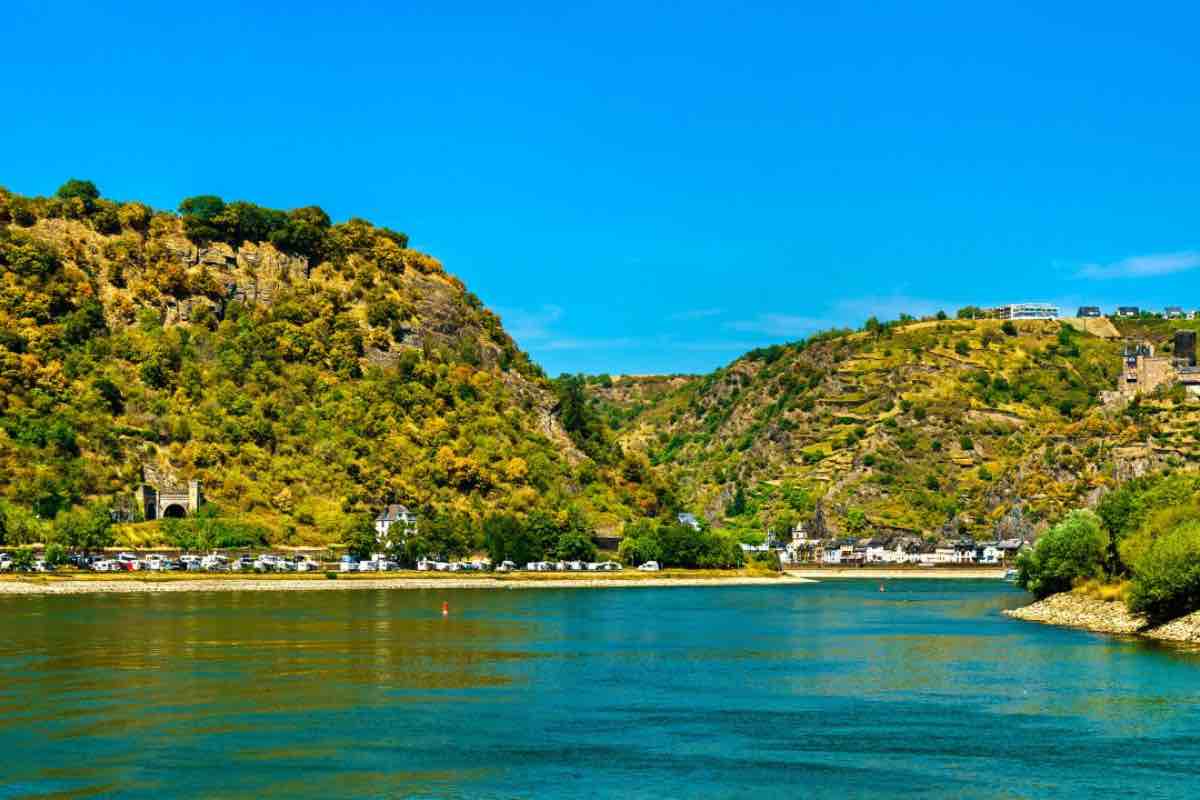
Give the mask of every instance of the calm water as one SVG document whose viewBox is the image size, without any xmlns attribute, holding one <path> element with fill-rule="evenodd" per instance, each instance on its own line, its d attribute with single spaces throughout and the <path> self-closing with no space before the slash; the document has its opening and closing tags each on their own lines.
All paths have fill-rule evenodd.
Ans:
<svg viewBox="0 0 1200 800">
<path fill-rule="evenodd" d="M 183 797 L 685 797 L 1114 797 L 1197 797 L 1200 789 L 1200 655 L 1008 620 L 998 610 L 1023 603 L 1023 594 L 995 582 L 895 581 L 883 595 L 872 582 L 845 582 L 771 588 L 197 594 L 0 599 L 0 797 L 74 796 Z M 448 620 L 438 612 L 443 598 L 452 604 Z"/>
</svg>

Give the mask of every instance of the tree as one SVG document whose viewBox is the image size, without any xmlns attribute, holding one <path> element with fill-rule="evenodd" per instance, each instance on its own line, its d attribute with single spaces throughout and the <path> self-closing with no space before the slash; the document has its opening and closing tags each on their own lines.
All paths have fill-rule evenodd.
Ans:
<svg viewBox="0 0 1200 800">
<path fill-rule="evenodd" d="M 82 344 L 94 336 L 103 334 L 107 329 L 102 306 L 94 299 L 88 299 L 83 302 L 77 310 L 66 315 L 63 321 L 63 337 L 69 344 L 76 345 Z"/>
<path fill-rule="evenodd" d="M 1179 525 L 1155 539 L 1148 548 L 1133 564 L 1134 580 L 1129 596 L 1129 606 L 1132 611 L 1144 614 L 1153 621 L 1166 620 L 1185 615 L 1200 608 L 1200 521 L 1193 520 Z"/>
<path fill-rule="evenodd" d="M 92 181 L 71 178 L 60 186 L 56 193 L 57 198 L 64 200 L 76 200 L 80 201 L 85 212 L 90 214 L 95 209 L 95 201 L 99 199 L 100 192 Z"/>
<path fill-rule="evenodd" d="M 6 544 L 8 540 L 8 531 L 7 514 L 5 508 L 0 504 L 0 545 Z"/>
<path fill-rule="evenodd" d="M 60 544 L 51 542 L 45 546 L 43 554 L 43 558 L 45 565 L 49 568 L 57 567 L 67 563 L 67 553 L 64 547 Z"/>
<path fill-rule="evenodd" d="M 556 548 L 560 538 L 566 531 L 550 514 L 541 510 L 535 510 L 526 517 L 525 528 L 535 540 L 539 542 L 543 552 L 548 552 Z"/>
<path fill-rule="evenodd" d="M 506 514 L 495 514 L 484 520 L 483 531 L 485 547 L 493 564 L 499 564 L 506 560 L 522 565 L 542 558 L 545 552 L 541 543 L 521 523 L 515 516 Z"/>
<path fill-rule="evenodd" d="M 106 403 L 114 416 L 123 413 L 124 409 L 124 398 L 119 388 L 110 380 L 106 377 L 102 376 L 94 380 L 93 385 L 96 391 Z"/>
<path fill-rule="evenodd" d="M 378 535 L 375 529 L 373 517 L 365 512 L 352 516 L 348 521 L 342 537 L 342 542 L 346 547 L 349 555 L 358 560 L 367 560 L 378 548 Z"/>
<path fill-rule="evenodd" d="M 968 343 L 964 340 L 958 340 L 955 344 L 955 352 L 961 356 L 966 356 L 969 354 L 970 350 Z"/>
<path fill-rule="evenodd" d="M 1018 560 L 1018 583 L 1039 598 L 1071 589 L 1075 581 L 1100 576 L 1103 572 L 1107 551 L 1107 538 L 1102 529 L 1100 520 L 1091 510 L 1074 511 L 1043 535 L 1034 549 L 1021 554 Z"/>
<path fill-rule="evenodd" d="M 33 570 L 36 561 L 33 548 L 23 547 L 18 549 L 12 554 L 11 569 L 14 571 L 25 572 L 29 572 Z"/>
<path fill-rule="evenodd" d="M 1018 335 L 1018 331 L 1012 320 L 1006 320 L 1001 327 L 1001 331 L 1006 335 L 1010 337 L 1015 337 Z"/>
<path fill-rule="evenodd" d="M 569 531 L 562 534 L 557 542 L 556 553 L 559 559 L 569 561 L 594 561 L 597 555 L 597 549 L 589 536 L 577 531 Z"/>
<path fill-rule="evenodd" d="M 111 510 L 108 505 L 98 503 L 82 508 L 76 508 L 57 514 L 51 526 L 51 536 L 52 540 L 70 549 L 85 554 L 111 546 L 115 539 L 112 528 L 113 524 Z"/>
<path fill-rule="evenodd" d="M 731 501 L 726 508 L 726 516 L 734 517 L 743 515 L 746 510 L 746 499 L 742 486 L 739 484 L 736 489 L 735 494 Z"/>
<path fill-rule="evenodd" d="M 178 209 L 183 218 L 185 234 L 199 244 L 224 239 L 220 218 L 225 210 L 225 203 L 220 197 L 212 195 L 201 195 L 187 198 L 180 203 Z"/>
</svg>

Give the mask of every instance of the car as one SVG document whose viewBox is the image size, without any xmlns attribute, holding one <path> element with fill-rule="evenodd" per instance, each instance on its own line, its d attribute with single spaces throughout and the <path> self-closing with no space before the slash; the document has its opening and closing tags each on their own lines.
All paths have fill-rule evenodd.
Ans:
<svg viewBox="0 0 1200 800">
<path fill-rule="evenodd" d="M 295 563 L 295 570 L 298 572 L 312 572 L 321 570 L 321 564 L 308 556 L 304 556 L 297 559 Z"/>
<path fill-rule="evenodd" d="M 200 562 L 200 568 L 206 571 L 222 572 L 228 570 L 228 560 L 226 556 L 219 554 L 213 553 L 202 558 Z"/>
<path fill-rule="evenodd" d="M 516 564 L 509 560 L 504 560 L 496 569 L 495 571 L 505 573 L 510 572 L 516 568 Z"/>
<path fill-rule="evenodd" d="M 636 568 L 640 571 L 652 572 L 653 571 L 660 571 L 660 564 L 656 561 L 648 561 Z"/>
</svg>

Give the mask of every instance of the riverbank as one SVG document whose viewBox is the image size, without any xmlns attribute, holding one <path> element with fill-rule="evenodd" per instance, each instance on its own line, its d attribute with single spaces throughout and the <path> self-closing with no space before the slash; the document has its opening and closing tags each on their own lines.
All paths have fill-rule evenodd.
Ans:
<svg viewBox="0 0 1200 800">
<path fill-rule="evenodd" d="M 766 586 L 814 583 L 810 579 L 794 576 L 758 573 L 703 571 L 697 573 L 682 570 L 657 573 L 594 575 L 512 575 L 469 577 L 412 572 L 383 577 L 338 574 L 338 579 L 327 579 L 324 574 L 304 575 L 257 575 L 253 576 L 172 574 L 154 575 L 133 573 L 99 576 L 89 574 L 67 575 L 5 576 L 0 580 L 0 595 L 29 595 L 209 592 L 390 590 L 469 589 L 524 589 Z"/>
<path fill-rule="evenodd" d="M 1003 611 L 1005 615 L 1017 619 L 1116 635 L 1129 635 L 1170 642 L 1200 643 L 1200 611 L 1154 627 L 1143 617 L 1131 613 L 1120 600 L 1106 601 L 1072 592 L 1062 592 L 1018 609 Z"/>
<path fill-rule="evenodd" d="M 809 567 L 787 570 L 786 574 L 793 577 L 816 580 L 827 579 L 858 579 L 881 580 L 906 579 L 1004 579 L 1006 568 L 972 567 L 909 568 L 901 567 Z"/>
</svg>

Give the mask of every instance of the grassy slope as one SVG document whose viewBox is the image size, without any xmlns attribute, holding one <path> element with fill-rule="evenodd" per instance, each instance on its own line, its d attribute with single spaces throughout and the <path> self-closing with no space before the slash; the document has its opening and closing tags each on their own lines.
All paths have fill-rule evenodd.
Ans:
<svg viewBox="0 0 1200 800">
<path fill-rule="evenodd" d="M 1120 341 L 1077 332 L 1061 336 L 1058 322 L 1021 322 L 1018 336 L 1004 336 L 997 321 L 913 322 L 880 334 L 856 333 L 749 354 L 715 373 L 675 385 L 648 407 L 635 407 L 614 392 L 594 388 L 598 404 L 611 407 L 625 445 L 644 451 L 657 468 L 678 478 L 686 504 L 722 524 L 754 531 L 791 511 L 803 517 L 822 496 L 831 527 L 850 533 L 861 510 L 869 523 L 934 534 L 956 516 L 954 525 L 983 536 L 1020 500 L 1027 519 L 1035 523 L 1089 501 L 1115 478 L 1155 466 L 1178 465 L 1197 460 L 1197 412 L 1178 397 L 1151 398 L 1130 409 L 1100 406 L 1100 392 L 1115 388 L 1120 365 Z M 1121 334 L 1149 338 L 1162 348 L 1174 329 L 1196 325 L 1155 320 L 1120 323 Z M 721 520 L 738 485 L 747 490 L 749 512 L 737 518 Z"/>
<path fill-rule="evenodd" d="M 88 215 L 64 213 L 59 203 L 19 198 L 0 191 L 0 496 L 50 514 L 55 506 L 129 492 L 147 465 L 181 479 L 202 478 L 208 497 L 228 513 L 266 525 L 280 542 L 319 543 L 338 538 L 344 512 L 368 509 L 388 500 L 472 514 L 580 506 L 602 530 L 616 528 L 638 508 L 652 507 L 654 495 L 617 463 L 595 465 L 575 446 L 559 422 L 553 387 L 507 335 L 496 317 L 431 257 L 397 245 L 394 237 L 361 221 L 332 227 L 328 235 L 336 248 L 326 261 L 311 264 L 283 254 L 267 243 L 197 247 L 185 237 L 179 218 L 130 203 L 117 207 L 124 225 L 105 235 Z M 9 206 L 33 207 L 37 219 L 16 219 Z M 154 541 L 154 531 L 134 531 L 134 539 Z"/>
</svg>

